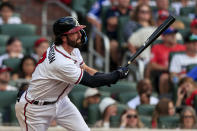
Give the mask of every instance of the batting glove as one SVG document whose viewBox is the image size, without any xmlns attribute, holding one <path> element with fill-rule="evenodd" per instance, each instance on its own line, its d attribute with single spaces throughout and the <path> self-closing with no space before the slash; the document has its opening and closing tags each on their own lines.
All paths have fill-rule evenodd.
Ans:
<svg viewBox="0 0 197 131">
<path fill-rule="evenodd" d="M 127 67 L 118 67 L 117 71 L 119 72 L 119 79 L 121 79 L 126 78 L 129 72 L 129 68 Z"/>
</svg>

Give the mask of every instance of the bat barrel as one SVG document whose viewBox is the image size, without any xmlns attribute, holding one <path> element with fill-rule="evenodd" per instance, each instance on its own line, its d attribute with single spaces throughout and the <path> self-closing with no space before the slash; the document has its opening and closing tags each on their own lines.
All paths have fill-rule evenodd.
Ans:
<svg viewBox="0 0 197 131">
<path fill-rule="evenodd" d="M 153 33 L 145 42 L 137 51 L 130 59 L 127 64 L 126 67 L 128 67 L 130 63 L 134 60 L 135 60 L 135 58 L 139 55 L 151 44 L 167 29 L 175 20 L 175 18 L 171 15 L 153 32 Z"/>
</svg>

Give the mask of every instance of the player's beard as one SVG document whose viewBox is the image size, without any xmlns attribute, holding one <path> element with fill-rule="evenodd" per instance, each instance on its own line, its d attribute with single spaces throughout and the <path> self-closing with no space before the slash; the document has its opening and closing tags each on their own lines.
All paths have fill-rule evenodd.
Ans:
<svg viewBox="0 0 197 131">
<path fill-rule="evenodd" d="M 80 41 L 81 42 L 76 42 L 80 39 L 78 39 L 74 41 L 70 39 L 67 37 L 67 41 L 68 45 L 69 45 L 74 48 L 80 48 L 82 46 L 82 42 Z"/>
</svg>

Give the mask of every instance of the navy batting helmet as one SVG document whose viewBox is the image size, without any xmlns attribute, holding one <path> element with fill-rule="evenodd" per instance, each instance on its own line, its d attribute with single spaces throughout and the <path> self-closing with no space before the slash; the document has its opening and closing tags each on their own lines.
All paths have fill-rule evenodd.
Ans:
<svg viewBox="0 0 197 131">
<path fill-rule="evenodd" d="M 56 37 L 59 37 L 60 36 L 69 34 L 74 33 L 78 31 L 80 31 L 82 35 L 81 42 L 84 43 L 87 41 L 87 37 L 85 32 L 83 28 L 87 27 L 84 25 L 79 25 L 78 21 L 74 17 L 68 16 L 67 17 L 63 17 L 59 19 L 54 23 L 53 27 L 53 31 Z"/>
</svg>

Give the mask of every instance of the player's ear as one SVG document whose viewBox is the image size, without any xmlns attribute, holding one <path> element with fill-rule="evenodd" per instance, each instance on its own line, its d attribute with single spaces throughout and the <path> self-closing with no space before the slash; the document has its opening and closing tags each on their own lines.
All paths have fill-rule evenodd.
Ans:
<svg viewBox="0 0 197 131">
<path fill-rule="evenodd" d="M 63 43 L 67 42 L 67 37 L 65 36 L 60 37 L 62 38 Z"/>
</svg>

